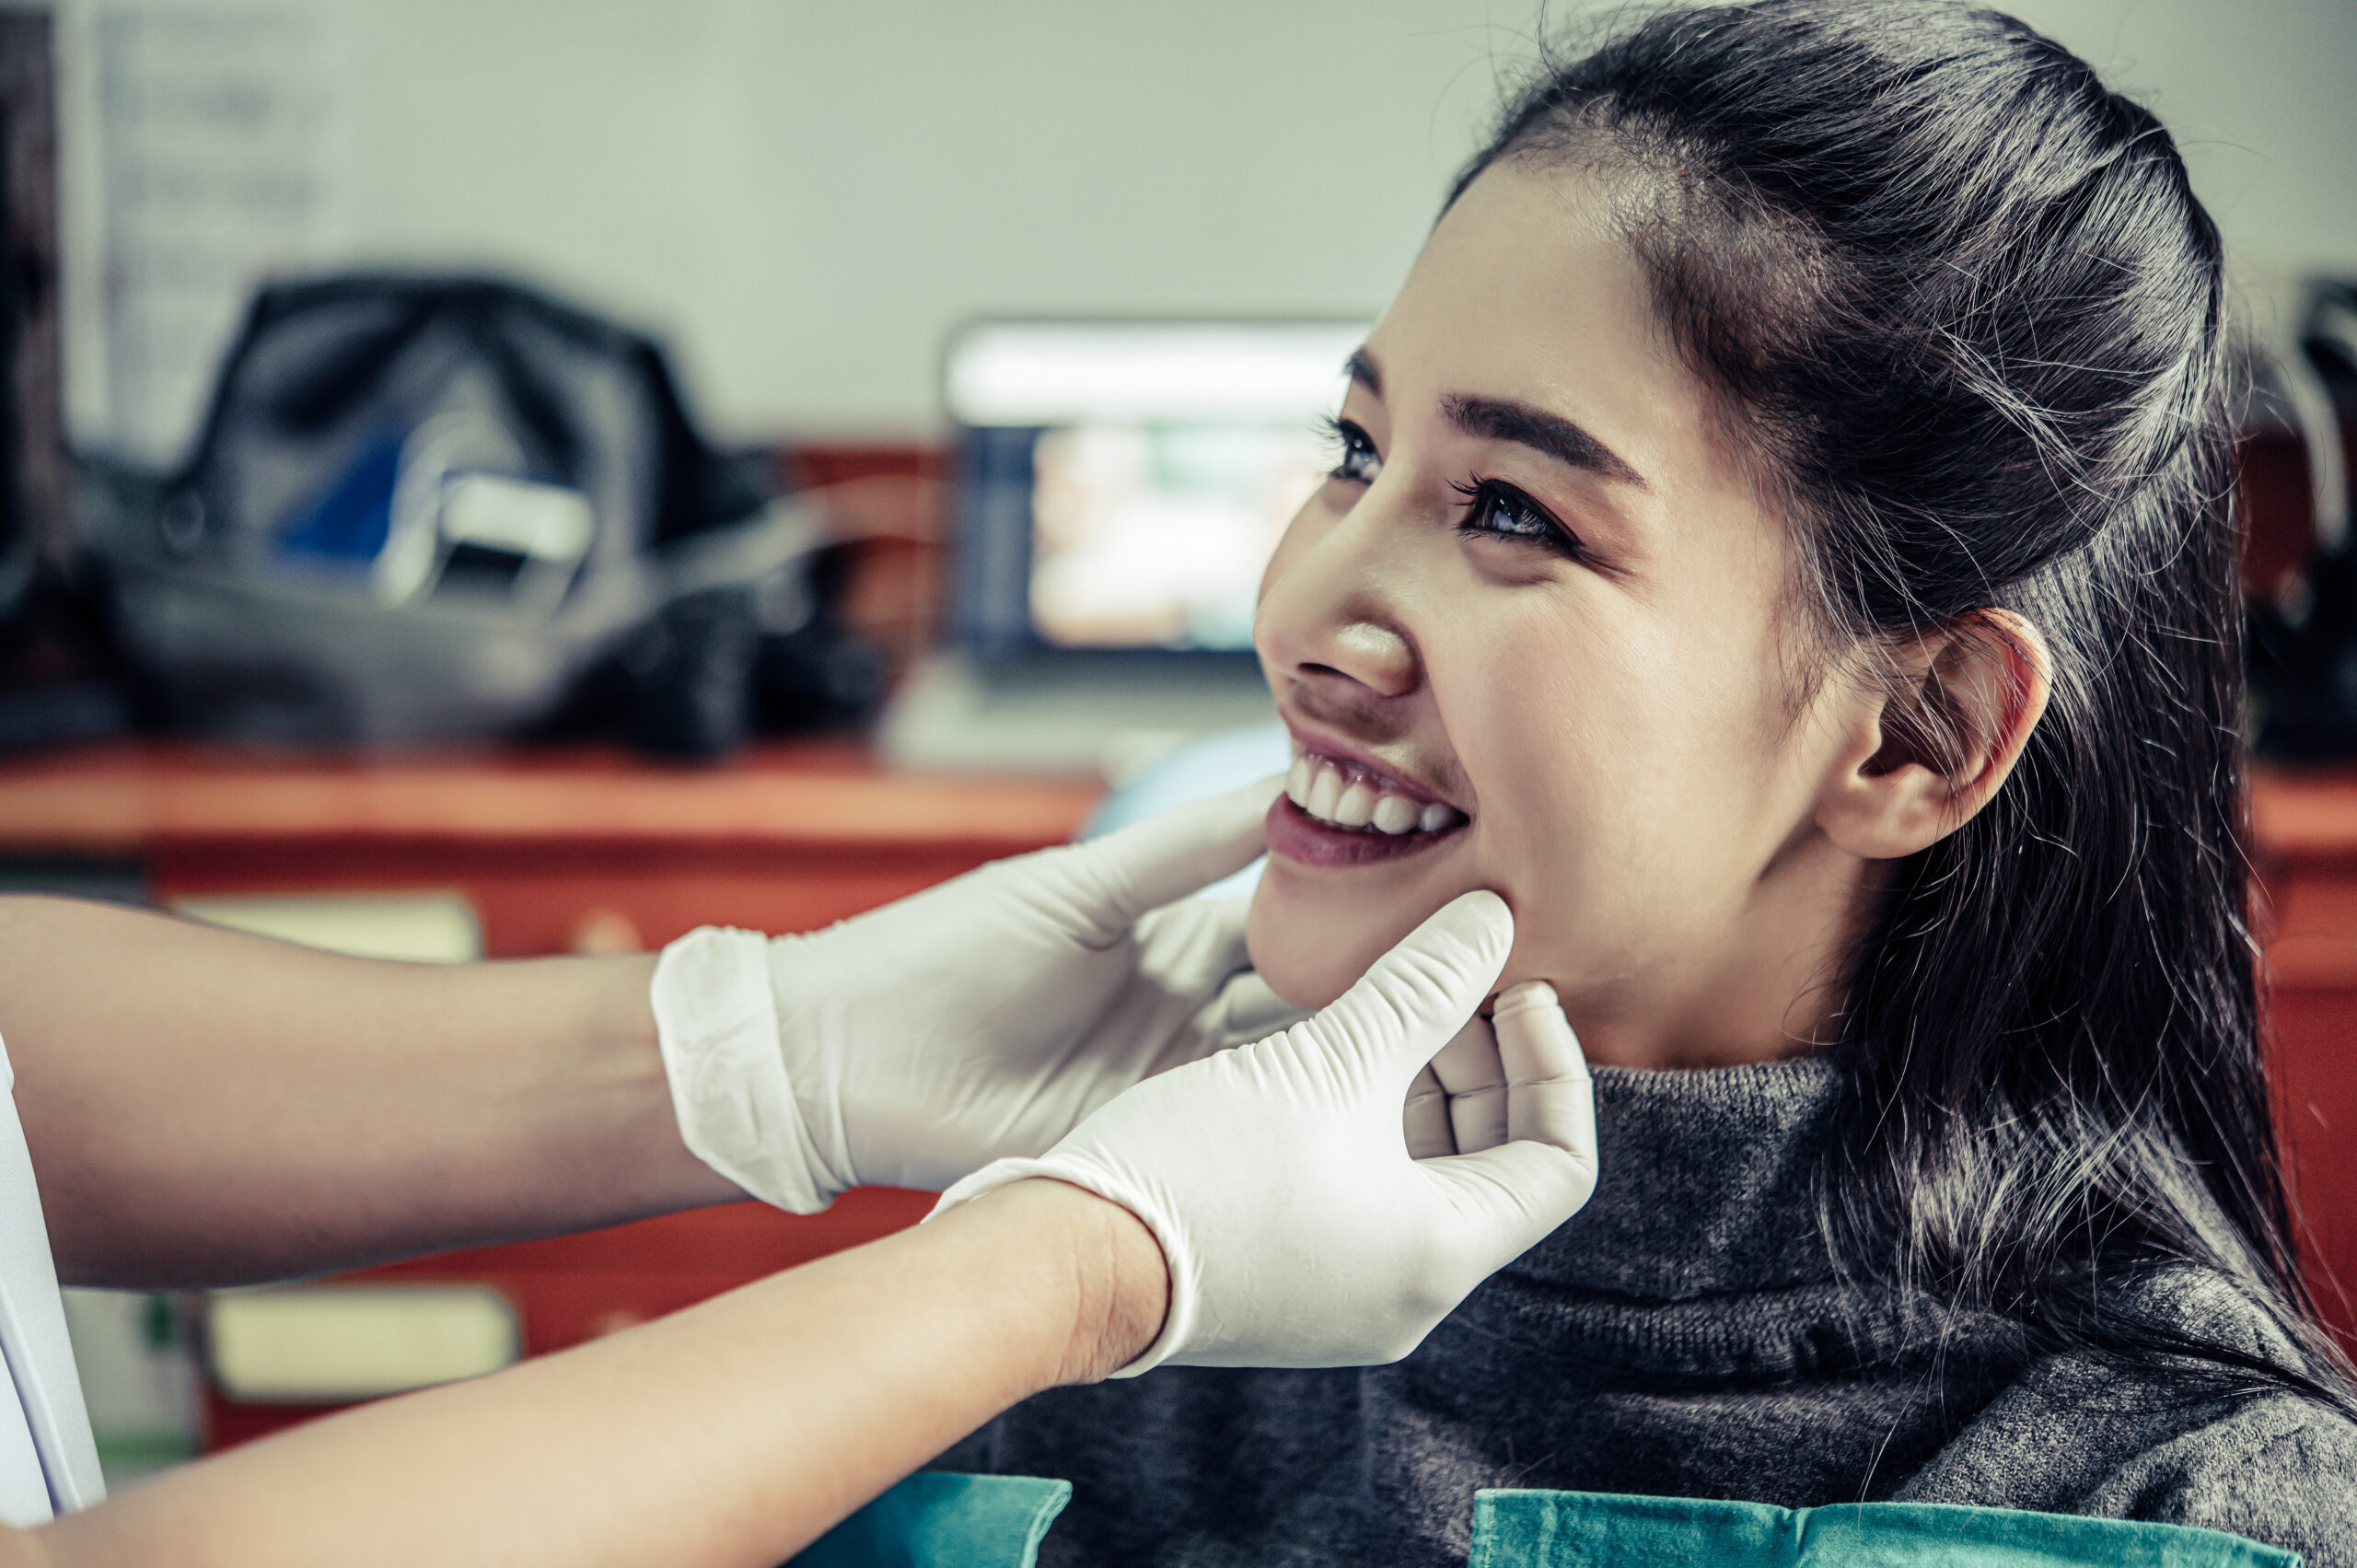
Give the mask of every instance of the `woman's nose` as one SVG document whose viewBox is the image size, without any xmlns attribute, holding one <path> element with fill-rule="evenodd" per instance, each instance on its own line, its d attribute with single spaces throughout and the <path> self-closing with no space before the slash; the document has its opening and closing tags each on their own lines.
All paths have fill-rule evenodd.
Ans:
<svg viewBox="0 0 2357 1568">
<path fill-rule="evenodd" d="M 1415 646 L 1382 587 L 1379 556 L 1365 550 L 1348 519 L 1296 550 L 1279 549 L 1256 616 L 1254 639 L 1272 684 L 1282 696 L 1286 681 L 1301 682 L 1337 697 L 1403 697 L 1415 690 L 1421 679 Z"/>
</svg>

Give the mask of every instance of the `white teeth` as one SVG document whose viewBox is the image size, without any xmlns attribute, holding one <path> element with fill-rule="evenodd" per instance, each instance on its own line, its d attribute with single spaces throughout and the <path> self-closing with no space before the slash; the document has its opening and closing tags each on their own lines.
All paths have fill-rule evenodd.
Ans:
<svg viewBox="0 0 2357 1568">
<path fill-rule="evenodd" d="M 1319 766 L 1316 770 L 1306 800 L 1301 803 L 1303 809 L 1313 816 L 1331 821 L 1343 790 L 1340 770 L 1330 766 Z"/>
<path fill-rule="evenodd" d="M 1376 793 L 1364 779 L 1352 784 L 1343 793 L 1333 812 L 1333 820 L 1345 827 L 1358 828 L 1367 826 L 1373 819 L 1376 799 Z"/>
<path fill-rule="evenodd" d="M 1463 814 L 1442 803 L 1421 804 L 1409 796 L 1386 792 L 1376 780 L 1306 751 L 1296 756 L 1285 777 L 1284 793 L 1304 812 L 1332 826 L 1358 830 L 1371 829 L 1393 836 L 1422 830 L 1428 832 L 1456 826 L 1466 819 Z"/>
</svg>

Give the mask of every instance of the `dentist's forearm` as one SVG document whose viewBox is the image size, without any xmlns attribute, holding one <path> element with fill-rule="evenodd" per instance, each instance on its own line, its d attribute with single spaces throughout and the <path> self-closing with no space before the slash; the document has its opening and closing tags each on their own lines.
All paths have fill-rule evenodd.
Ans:
<svg viewBox="0 0 2357 1568">
<path fill-rule="evenodd" d="M 218 1284 L 323 1272 L 437 1249 L 570 1231 L 742 1196 L 680 1144 L 646 999 L 652 956 L 434 967 L 348 958 L 120 908 L 43 898 L 0 898 L 0 1021 L 62 1277 L 69 1283 L 144 1286 Z"/>
<path fill-rule="evenodd" d="M 671 1318 L 493 1376 L 362 1408 L 166 1475 L 28 1537 L 0 1533 L 0 1564 L 67 1568 L 153 1562 L 248 1568 L 474 1568 L 773 1567 L 877 1493 L 999 1411 L 1049 1386 L 1097 1377 L 1135 1357 L 1159 1330 L 1168 1286 L 1161 1251 L 1144 1225 L 1115 1204 L 1054 1181 L 1016 1184 L 917 1228 L 738 1290 Z"/>
</svg>

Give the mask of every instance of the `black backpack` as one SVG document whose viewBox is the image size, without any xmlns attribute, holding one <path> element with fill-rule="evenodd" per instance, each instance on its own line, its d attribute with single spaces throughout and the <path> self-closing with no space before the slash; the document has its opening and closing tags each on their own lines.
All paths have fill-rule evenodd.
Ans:
<svg viewBox="0 0 2357 1568">
<path fill-rule="evenodd" d="M 813 607 L 802 568 L 821 540 L 815 512 L 778 495 L 767 458 L 718 455 L 690 424 L 661 352 L 651 341 L 513 284 L 489 280 L 354 275 L 264 288 L 253 301 L 223 369 L 193 454 L 179 473 L 95 518 L 93 543 L 110 568 L 122 646 L 152 684 L 170 727 L 244 740 L 377 744 L 530 733 L 603 702 L 641 745 L 705 755 L 731 747 L 745 730 L 749 686 L 762 639 L 807 631 Z"/>
</svg>

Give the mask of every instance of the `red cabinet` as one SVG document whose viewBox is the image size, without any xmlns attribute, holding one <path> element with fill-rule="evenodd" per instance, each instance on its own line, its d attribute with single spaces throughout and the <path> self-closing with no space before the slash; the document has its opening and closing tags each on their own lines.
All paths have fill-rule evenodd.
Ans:
<svg viewBox="0 0 2357 1568">
<path fill-rule="evenodd" d="M 2265 955 L 2267 1046 L 2305 1271 L 2327 1318 L 2351 1347 L 2357 1347 L 2357 772 L 2261 773 L 2253 785 L 2253 855 L 2263 889 L 2258 922 Z"/>
</svg>

